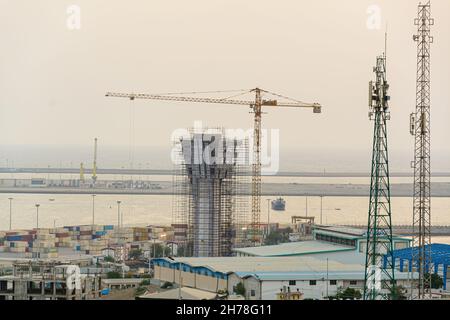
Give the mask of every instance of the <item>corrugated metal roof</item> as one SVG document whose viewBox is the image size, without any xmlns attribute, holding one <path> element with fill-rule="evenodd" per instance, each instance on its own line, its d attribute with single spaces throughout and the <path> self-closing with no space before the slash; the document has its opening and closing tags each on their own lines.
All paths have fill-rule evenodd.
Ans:
<svg viewBox="0 0 450 320">
<path fill-rule="evenodd" d="M 198 289 L 186 287 L 183 287 L 180 289 L 177 288 L 157 293 L 146 294 L 138 297 L 141 299 L 170 299 L 175 300 L 180 298 L 180 292 L 182 300 L 212 300 L 216 298 L 217 294 Z"/>
<path fill-rule="evenodd" d="M 339 233 L 349 235 L 351 236 L 362 237 L 366 234 L 366 230 L 358 228 L 349 227 L 343 226 L 319 226 L 321 227 L 317 227 L 313 228 L 317 231 L 322 230 L 324 230 L 335 233 Z"/>
<path fill-rule="evenodd" d="M 266 246 L 243 248 L 237 248 L 233 251 L 255 256 L 280 256 L 299 255 L 319 253 L 342 251 L 346 251 L 355 250 L 355 248 L 350 246 L 346 246 L 323 241 L 314 240 L 310 241 L 304 241 L 284 243 L 278 245 Z"/>
<path fill-rule="evenodd" d="M 318 259 L 307 256 L 297 256 L 295 257 L 222 257 L 200 258 L 175 258 L 175 260 L 162 259 L 168 262 L 174 264 L 181 262 L 192 267 L 204 267 L 209 269 L 214 272 L 229 273 L 234 273 L 240 276 L 254 276 L 260 279 L 267 280 L 315 280 L 325 279 L 328 271 L 329 279 L 337 280 L 341 279 L 350 280 L 364 280 L 364 266 L 360 264 L 347 264 L 332 260 Z M 396 279 L 407 279 L 409 274 L 396 272 Z"/>
<path fill-rule="evenodd" d="M 445 264 L 450 265 L 450 245 L 444 244 L 438 244 L 434 243 L 436 244 L 431 244 L 431 257 L 432 263 Z M 412 258 L 413 252 L 416 252 L 418 250 L 415 246 L 414 248 L 406 248 L 393 251 L 394 258 L 404 259 L 408 260 Z M 426 247 L 428 248 L 428 244 Z"/>
<path fill-rule="evenodd" d="M 240 272 L 299 272 L 326 271 L 327 265 L 327 261 L 323 259 L 317 259 L 307 256 L 294 257 L 222 257 L 200 258 L 177 258 L 173 261 L 165 259 L 172 263 L 182 262 L 193 267 L 206 267 L 213 271 L 223 272 L 221 273 Z M 329 260 L 328 264 L 329 270 L 352 271 L 363 270 L 364 266 L 357 264 L 345 264 L 335 261 Z"/>
</svg>

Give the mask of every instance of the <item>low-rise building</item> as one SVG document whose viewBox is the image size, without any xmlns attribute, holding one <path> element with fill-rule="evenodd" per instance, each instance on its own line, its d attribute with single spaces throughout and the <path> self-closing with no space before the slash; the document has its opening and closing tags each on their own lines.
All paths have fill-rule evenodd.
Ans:
<svg viewBox="0 0 450 320">
<path fill-rule="evenodd" d="M 159 281 L 176 283 L 184 287 L 188 287 L 217 293 L 226 291 L 230 294 L 236 293 L 236 287 L 240 282 L 244 285 L 246 298 L 252 300 L 273 300 L 281 297 L 280 293 L 298 293 L 299 297 L 307 299 L 322 299 L 326 297 L 335 295 L 339 289 L 354 288 L 362 291 L 364 287 L 365 270 L 363 265 L 344 263 L 336 261 L 306 256 L 294 256 L 292 257 L 234 257 L 212 258 L 162 258 L 153 260 L 154 276 Z M 416 276 L 403 272 L 396 272 L 397 284 L 407 288 L 410 276 Z"/>
<path fill-rule="evenodd" d="M 313 240 L 284 243 L 277 245 L 240 248 L 234 248 L 234 255 L 244 257 L 271 257 L 294 256 L 312 256 L 321 259 L 326 259 L 335 260 L 343 263 L 358 264 L 365 264 L 366 238 L 366 230 L 355 228 L 335 226 L 322 226 L 314 225 L 312 231 Z M 410 239 L 394 236 L 393 239 L 394 249 L 401 249 L 410 247 Z"/>
<path fill-rule="evenodd" d="M 74 265 L 66 265 L 53 262 L 32 261 L 26 262 L 15 262 L 13 265 L 13 271 L 11 275 L 0 276 L 0 300 L 83 300 L 96 299 L 101 296 L 101 278 L 95 274 L 81 274 L 79 267 Z"/>
</svg>

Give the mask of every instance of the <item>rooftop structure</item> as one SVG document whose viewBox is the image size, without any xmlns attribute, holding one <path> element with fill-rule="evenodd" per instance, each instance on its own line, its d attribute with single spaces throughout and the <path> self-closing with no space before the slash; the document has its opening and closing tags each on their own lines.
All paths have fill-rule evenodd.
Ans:
<svg viewBox="0 0 450 320">
<path fill-rule="evenodd" d="M 268 257 L 281 256 L 291 256 L 306 255 L 318 253 L 324 253 L 344 251 L 353 251 L 354 247 L 336 244 L 323 241 L 304 241 L 284 243 L 283 244 L 267 246 L 243 248 L 239 248 L 234 250 L 238 256 L 264 256 Z"/>
<path fill-rule="evenodd" d="M 278 245 L 242 248 L 237 248 L 233 250 L 237 256 L 301 256 L 312 255 L 317 258 L 328 258 L 345 263 L 352 263 L 363 264 L 365 260 L 366 235 L 366 231 L 362 229 L 356 228 L 336 226 L 321 226 L 313 225 L 313 240 L 284 243 Z M 399 249 L 410 247 L 410 239 L 393 236 L 394 248 Z"/>
<path fill-rule="evenodd" d="M 12 274 L 0 277 L 0 300 L 81 300 L 94 299 L 100 297 L 101 278 L 94 274 L 81 274 L 77 266 L 38 261 L 31 261 L 27 262 L 14 262 L 13 267 Z"/>
<path fill-rule="evenodd" d="M 443 279 L 443 289 L 447 290 L 449 283 L 448 284 L 449 279 L 448 278 L 450 262 L 450 245 L 442 244 L 432 244 L 425 250 L 429 250 L 431 254 L 430 260 L 430 264 L 427 264 L 425 272 L 430 274 L 435 273 L 440 275 Z M 418 270 L 418 262 L 413 263 L 412 260 L 413 256 L 413 252 L 418 251 L 417 247 L 412 248 L 407 248 L 399 250 L 395 250 L 393 253 L 394 260 L 394 265 L 401 271 L 407 270 L 412 271 L 415 264 L 414 270 Z"/>
</svg>

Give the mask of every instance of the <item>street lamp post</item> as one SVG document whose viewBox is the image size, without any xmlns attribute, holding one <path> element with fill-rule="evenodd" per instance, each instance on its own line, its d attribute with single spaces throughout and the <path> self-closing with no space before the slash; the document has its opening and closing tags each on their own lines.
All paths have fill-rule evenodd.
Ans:
<svg viewBox="0 0 450 320">
<path fill-rule="evenodd" d="M 320 223 L 322 226 L 323 222 L 322 224 L 323 220 L 322 221 L 323 213 L 323 195 L 321 195 L 320 198 Z"/>
<path fill-rule="evenodd" d="M 327 261 L 326 266 L 327 273 L 326 284 L 326 294 L 327 298 L 329 295 L 329 261 L 327 257 L 326 263 Z"/>
<path fill-rule="evenodd" d="M 118 209 L 118 231 L 120 227 L 120 207 L 121 201 L 119 201 L 121 200 L 117 201 Z"/>
<path fill-rule="evenodd" d="M 308 217 L 308 197 L 306 194 L 305 201 L 305 205 L 306 217 Z"/>
<path fill-rule="evenodd" d="M 270 233 L 270 203 L 271 199 L 267 199 L 267 210 L 268 210 L 267 212 L 268 216 L 267 231 L 267 235 L 271 234 Z"/>
<path fill-rule="evenodd" d="M 321 211 L 334 211 L 338 212 L 336 211 L 341 211 L 341 208 L 332 208 L 334 209 L 328 208 L 323 208 L 325 209 L 321 209 Z M 325 224 L 327 224 L 327 214 L 325 217 Z"/>
<path fill-rule="evenodd" d="M 94 194 L 92 194 L 92 224 L 94 227 L 95 223 L 95 199 L 96 195 Z"/>
<path fill-rule="evenodd" d="M 8 197 L 10 204 L 9 202 L 10 206 L 10 218 L 9 229 L 11 232 L 12 228 L 12 202 L 13 198 L 11 196 L 9 199 Z"/>
<path fill-rule="evenodd" d="M 37 222 L 36 229 L 39 229 L 39 210 L 40 204 L 37 204 L 35 205 L 36 209 Z"/>
</svg>

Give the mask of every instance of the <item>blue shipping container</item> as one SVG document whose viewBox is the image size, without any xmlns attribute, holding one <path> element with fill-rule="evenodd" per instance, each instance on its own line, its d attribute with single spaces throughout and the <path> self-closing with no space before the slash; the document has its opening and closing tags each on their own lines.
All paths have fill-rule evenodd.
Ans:
<svg viewBox="0 0 450 320">
<path fill-rule="evenodd" d="M 108 288 L 104 289 L 101 291 L 102 296 L 103 295 L 108 295 L 110 293 L 110 289 Z"/>
<path fill-rule="evenodd" d="M 20 236 L 8 236 L 6 237 L 7 241 L 20 241 L 22 240 L 22 236 L 18 235 Z"/>
</svg>

